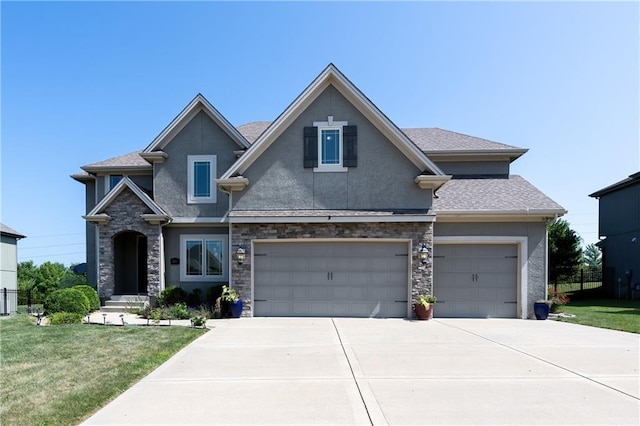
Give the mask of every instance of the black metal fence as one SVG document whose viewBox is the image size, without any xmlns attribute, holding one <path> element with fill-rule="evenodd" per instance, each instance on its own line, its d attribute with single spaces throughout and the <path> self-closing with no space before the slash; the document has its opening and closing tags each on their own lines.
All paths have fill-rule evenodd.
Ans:
<svg viewBox="0 0 640 426">
<path fill-rule="evenodd" d="M 47 294 L 32 290 L 26 290 L 2 288 L 0 291 L 0 315 L 8 315 L 12 313 L 17 312 L 22 309 L 28 313 L 36 312 L 37 311 L 42 312 L 42 308 L 46 295 Z"/>
<path fill-rule="evenodd" d="M 583 268 L 576 272 L 574 275 L 550 284 L 556 291 L 565 292 L 574 292 L 590 290 L 592 291 L 603 287 L 603 275 L 602 268 Z"/>
</svg>

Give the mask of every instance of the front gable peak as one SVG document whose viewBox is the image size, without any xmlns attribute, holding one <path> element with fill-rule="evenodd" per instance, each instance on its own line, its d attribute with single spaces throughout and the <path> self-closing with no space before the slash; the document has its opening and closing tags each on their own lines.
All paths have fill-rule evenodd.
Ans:
<svg viewBox="0 0 640 426">
<path fill-rule="evenodd" d="M 198 93 L 190 103 L 172 121 L 142 152 L 141 156 L 151 162 L 159 160 L 158 156 L 154 152 L 160 151 L 201 111 L 205 113 L 242 149 L 247 149 L 250 145 L 247 141 L 238 131 L 218 110 L 214 108 L 202 94 Z"/>
<path fill-rule="evenodd" d="M 330 86 L 335 89 L 349 102 L 424 174 L 445 175 L 421 150 L 352 83 L 338 69 L 334 64 L 329 64 L 311 83 L 280 115 L 276 120 L 269 125 L 248 150 L 220 179 L 226 179 L 243 174 L 292 123 Z"/>
</svg>

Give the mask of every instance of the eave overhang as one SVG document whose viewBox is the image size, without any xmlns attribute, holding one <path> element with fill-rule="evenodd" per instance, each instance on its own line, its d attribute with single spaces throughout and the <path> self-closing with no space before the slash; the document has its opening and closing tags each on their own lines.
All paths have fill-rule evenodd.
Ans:
<svg viewBox="0 0 640 426">
<path fill-rule="evenodd" d="M 168 157 L 168 156 L 165 152 L 161 151 L 154 151 L 152 152 L 143 152 L 139 155 L 149 162 L 153 164 L 154 163 L 163 163 Z"/>
<path fill-rule="evenodd" d="M 84 183 L 88 182 L 95 181 L 95 176 L 91 174 L 87 173 L 77 173 L 69 176 L 71 177 L 71 178 L 79 182 Z"/>
<path fill-rule="evenodd" d="M 434 161 L 439 162 L 455 162 L 459 161 L 463 162 L 474 161 L 472 162 L 483 161 L 507 161 L 512 162 L 528 152 L 528 149 L 505 149 L 503 150 L 459 150 L 455 151 L 449 150 L 445 150 L 423 151 L 427 156 Z"/>
<path fill-rule="evenodd" d="M 80 168 L 88 173 L 101 174 L 112 174 L 116 173 L 121 174 L 146 174 L 153 171 L 153 168 L 151 164 L 142 166 L 141 165 L 129 166 L 84 166 Z"/>
<path fill-rule="evenodd" d="M 219 189 L 227 194 L 233 191 L 242 191 L 248 186 L 249 182 L 248 178 L 241 176 L 236 177 L 216 179 L 215 181 Z"/>
<path fill-rule="evenodd" d="M 543 222 L 563 216 L 567 211 L 563 209 L 523 209 L 521 210 L 482 210 L 478 211 L 458 210 L 436 211 L 435 213 L 439 222 Z"/>
<path fill-rule="evenodd" d="M 449 175 L 440 176 L 432 175 L 418 175 L 413 181 L 422 189 L 431 189 L 435 192 L 453 177 Z"/>
</svg>

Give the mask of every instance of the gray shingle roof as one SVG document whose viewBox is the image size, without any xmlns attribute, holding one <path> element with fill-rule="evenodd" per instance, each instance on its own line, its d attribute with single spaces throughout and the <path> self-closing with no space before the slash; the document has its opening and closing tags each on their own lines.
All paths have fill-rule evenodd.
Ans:
<svg viewBox="0 0 640 426">
<path fill-rule="evenodd" d="M 271 122 L 267 121 L 258 121 L 244 124 L 236 127 L 237 129 L 248 142 L 252 143 L 267 129 Z"/>
<path fill-rule="evenodd" d="M 20 239 L 20 238 L 24 238 L 26 237 L 13 229 L 1 223 L 0 224 L 0 233 L 2 234 L 11 236 Z"/>
<path fill-rule="evenodd" d="M 437 128 L 403 128 L 402 131 L 422 150 L 426 152 L 433 151 L 460 151 L 513 150 L 520 150 L 521 148 L 455 132 Z M 253 143 L 267 128 L 272 123 L 267 121 L 258 121 L 244 124 L 236 128 L 249 142 Z"/>
<path fill-rule="evenodd" d="M 140 156 L 141 151 L 137 151 L 116 157 L 114 157 L 98 162 L 82 166 L 82 169 L 87 171 L 111 168 L 133 168 L 131 167 L 149 168 L 153 167 L 148 162 Z"/>
<path fill-rule="evenodd" d="M 519 150 L 520 148 L 480 138 L 438 128 L 406 128 L 401 130 L 422 150 L 428 153 L 430 151 L 456 151 L 499 150 Z"/>
<path fill-rule="evenodd" d="M 565 209 L 520 176 L 512 175 L 505 179 L 452 179 L 441 187 L 437 192 L 438 198 L 433 199 L 433 209 L 437 214 L 458 212 L 471 213 L 511 213 L 526 214 L 547 213 L 562 214 L 566 213 Z"/>
</svg>

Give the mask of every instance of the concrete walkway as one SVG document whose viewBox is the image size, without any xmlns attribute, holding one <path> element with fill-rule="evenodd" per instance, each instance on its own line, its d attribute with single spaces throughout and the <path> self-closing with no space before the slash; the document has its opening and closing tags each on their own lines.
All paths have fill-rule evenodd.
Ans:
<svg viewBox="0 0 640 426">
<path fill-rule="evenodd" d="M 86 421 L 87 425 L 239 424 L 426 425 L 430 424 L 473 425 L 573 424 L 640 425 L 640 335 L 549 321 L 441 319 L 424 322 L 390 319 L 256 318 L 214 321 L 215 327 Z"/>
</svg>

